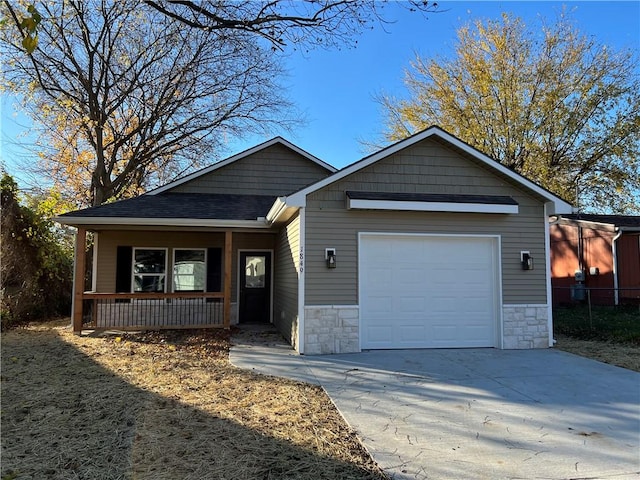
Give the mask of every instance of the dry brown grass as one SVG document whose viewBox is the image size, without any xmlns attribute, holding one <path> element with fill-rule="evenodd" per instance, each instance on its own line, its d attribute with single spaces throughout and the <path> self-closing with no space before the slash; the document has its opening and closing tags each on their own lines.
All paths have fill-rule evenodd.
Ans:
<svg viewBox="0 0 640 480">
<path fill-rule="evenodd" d="M 117 335 L 73 336 L 65 322 L 6 331 L 2 337 L 2 479 L 317 479 L 383 479 L 382 474 L 321 388 L 293 381 L 259 375 L 235 368 L 228 361 L 229 333 L 224 331 L 192 331 Z"/>
<path fill-rule="evenodd" d="M 577 339 L 564 335 L 556 333 L 555 337 L 557 341 L 556 348 L 575 354 L 635 371 L 640 372 L 640 345 L 597 340 L 587 340 Z"/>
</svg>

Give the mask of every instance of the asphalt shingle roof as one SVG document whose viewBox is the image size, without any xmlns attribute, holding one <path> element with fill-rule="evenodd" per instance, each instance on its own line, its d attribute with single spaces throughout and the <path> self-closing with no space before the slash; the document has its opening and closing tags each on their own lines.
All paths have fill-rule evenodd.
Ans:
<svg viewBox="0 0 640 480">
<path fill-rule="evenodd" d="M 60 215 L 61 218 L 94 217 L 119 218 L 160 218 L 242 220 L 255 220 L 259 217 L 265 217 L 275 200 L 276 196 L 230 194 L 201 194 L 179 193 L 164 193 L 156 195 L 146 195 L 67 213 Z"/>
</svg>

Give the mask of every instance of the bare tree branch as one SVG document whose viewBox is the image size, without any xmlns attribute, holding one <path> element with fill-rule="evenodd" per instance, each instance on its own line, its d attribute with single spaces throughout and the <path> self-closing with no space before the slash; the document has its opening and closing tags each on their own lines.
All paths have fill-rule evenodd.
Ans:
<svg viewBox="0 0 640 480">
<path fill-rule="evenodd" d="M 191 0 L 143 0 L 146 4 L 173 19 L 195 29 L 226 32 L 234 30 L 244 31 L 267 40 L 275 48 L 281 50 L 288 45 L 299 47 L 309 47 L 318 46 L 329 47 L 347 44 L 361 31 L 376 22 L 383 23 L 387 21 L 382 12 L 388 0 L 256 0 L 248 2 L 205 0 L 196 2 Z M 426 13 L 436 12 L 438 5 L 434 2 L 413 0 L 399 3 L 409 9 Z"/>
<path fill-rule="evenodd" d="M 37 5 L 43 17 L 37 47 L 31 55 L 25 55 L 18 26 L 1 29 L 0 41 L 9 59 L 1 79 L 17 94 L 23 95 L 25 109 L 41 129 L 43 147 L 40 170 L 50 172 L 57 186 L 76 198 L 77 204 L 100 204 L 112 198 L 133 195 L 156 182 L 215 158 L 226 133 L 236 136 L 292 124 L 284 114 L 290 106 L 281 95 L 282 89 L 276 82 L 282 75 L 279 59 L 268 49 L 263 48 L 246 32 L 236 30 L 221 34 L 199 29 L 185 29 L 183 24 L 135 1 L 68 0 Z"/>
</svg>

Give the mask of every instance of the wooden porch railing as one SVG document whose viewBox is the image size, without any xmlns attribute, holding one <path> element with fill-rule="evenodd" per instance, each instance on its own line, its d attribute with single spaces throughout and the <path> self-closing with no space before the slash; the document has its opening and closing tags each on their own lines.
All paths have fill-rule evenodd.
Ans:
<svg viewBox="0 0 640 480">
<path fill-rule="evenodd" d="M 183 292 L 179 293 L 120 293 L 122 294 L 84 292 L 82 296 L 82 329 L 156 330 L 163 329 L 208 328 L 229 328 L 229 315 L 225 315 L 226 302 L 224 293 Z"/>
</svg>

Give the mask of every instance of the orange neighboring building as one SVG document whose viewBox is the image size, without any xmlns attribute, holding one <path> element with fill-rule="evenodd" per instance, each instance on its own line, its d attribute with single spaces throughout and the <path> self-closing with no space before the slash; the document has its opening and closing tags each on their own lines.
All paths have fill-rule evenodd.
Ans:
<svg viewBox="0 0 640 480">
<path fill-rule="evenodd" d="M 629 303 L 637 304 L 640 300 L 640 216 L 601 215 L 589 214 L 570 214 L 551 218 L 550 232 L 551 270 L 554 306 L 571 304 L 581 299 L 581 293 L 586 299 L 586 290 L 582 290 L 581 285 L 590 290 L 592 304 L 603 305 L 615 305 Z M 580 282 L 576 280 L 576 271 L 583 272 L 584 280 Z"/>
</svg>

